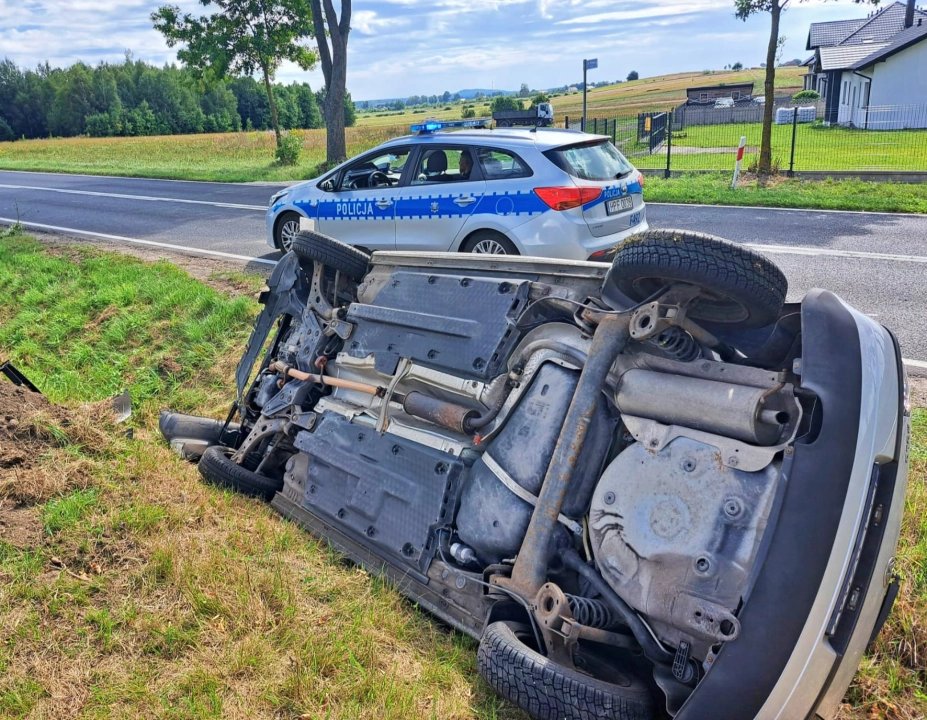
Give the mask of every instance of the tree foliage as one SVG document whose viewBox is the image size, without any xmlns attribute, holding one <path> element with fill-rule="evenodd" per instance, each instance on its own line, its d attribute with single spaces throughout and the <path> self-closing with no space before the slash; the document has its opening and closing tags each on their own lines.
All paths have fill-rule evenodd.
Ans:
<svg viewBox="0 0 927 720">
<path fill-rule="evenodd" d="M 743 69 L 743 64 L 739 61 L 734 63 L 731 67 L 731 69 L 735 71 L 739 71 Z"/>
<path fill-rule="evenodd" d="M 550 98 L 545 92 L 539 92 L 531 98 L 531 103 L 528 109 L 535 109 L 539 104 L 544 103 L 550 102 Z"/>
<path fill-rule="evenodd" d="M 204 7 L 216 6 L 219 11 L 207 16 L 182 15 L 179 7 L 171 5 L 162 6 L 150 16 L 155 28 L 162 33 L 170 47 L 181 45 L 177 55 L 197 76 L 207 78 L 261 74 L 270 106 L 272 124 L 279 145 L 281 141 L 280 125 L 272 84 L 273 76 L 283 60 L 290 60 L 305 70 L 312 69 L 317 59 L 312 49 L 298 41 L 313 35 L 311 0 L 199 0 Z"/>
<path fill-rule="evenodd" d="M 628 74 L 627 79 L 627 81 L 632 81 L 637 80 L 639 79 L 639 75 L 637 71 L 632 71 Z"/>
<path fill-rule="evenodd" d="M 516 111 L 524 110 L 522 104 L 519 100 L 512 96 L 499 95 L 493 98 L 491 105 L 491 112 Z"/>
<path fill-rule="evenodd" d="M 243 128 L 265 130 L 273 127 L 268 97 L 261 85 L 250 76 L 207 82 L 188 69 L 169 65 L 159 68 L 134 60 L 129 53 L 124 63 L 90 66 L 80 63 L 61 70 L 44 64 L 34 71 L 21 69 L 8 59 L 0 63 L 0 140 L 86 134 L 99 137 L 183 134 L 238 131 Z M 279 112 L 279 122 L 282 129 L 323 127 L 315 93 L 308 84 L 277 85 L 273 88 Z"/>
</svg>

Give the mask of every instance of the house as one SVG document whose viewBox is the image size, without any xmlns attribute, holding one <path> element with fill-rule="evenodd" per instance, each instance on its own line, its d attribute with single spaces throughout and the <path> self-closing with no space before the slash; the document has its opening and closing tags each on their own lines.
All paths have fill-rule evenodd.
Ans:
<svg viewBox="0 0 927 720">
<path fill-rule="evenodd" d="M 915 7 L 913 0 L 906 3 L 896 2 L 864 18 L 811 24 L 806 49 L 814 51 L 814 56 L 804 63 L 810 68 L 804 79 L 804 89 L 818 91 L 824 100 L 824 124 L 837 124 L 873 129 L 926 128 L 927 121 L 927 13 Z"/>
<path fill-rule="evenodd" d="M 754 86 L 754 82 L 751 82 L 702 87 L 686 88 L 687 98 L 687 105 L 699 105 L 714 104 L 717 99 L 728 98 L 735 100 L 743 100 L 752 98 Z"/>
</svg>

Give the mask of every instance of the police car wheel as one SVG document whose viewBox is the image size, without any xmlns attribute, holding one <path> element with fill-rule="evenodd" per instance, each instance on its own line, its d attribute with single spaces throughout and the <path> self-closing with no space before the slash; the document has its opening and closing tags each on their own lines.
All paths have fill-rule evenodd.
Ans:
<svg viewBox="0 0 927 720">
<path fill-rule="evenodd" d="M 492 232 L 478 232 L 468 239 L 462 248 L 463 252 L 478 254 L 519 255 L 518 249 L 509 239 L 500 234 Z"/>
<path fill-rule="evenodd" d="M 283 214 L 277 222 L 275 233 L 275 245 L 284 253 L 289 252 L 292 248 L 292 243 L 296 236 L 300 231 L 300 217 L 298 213 L 292 212 L 288 212 Z"/>
<path fill-rule="evenodd" d="M 309 231 L 304 231 L 297 234 L 292 243 L 292 250 L 300 261 L 306 272 L 311 273 L 313 263 L 319 262 L 326 267 L 339 272 L 355 281 L 359 281 L 366 275 L 370 256 L 353 247 L 321 233 Z"/>
</svg>

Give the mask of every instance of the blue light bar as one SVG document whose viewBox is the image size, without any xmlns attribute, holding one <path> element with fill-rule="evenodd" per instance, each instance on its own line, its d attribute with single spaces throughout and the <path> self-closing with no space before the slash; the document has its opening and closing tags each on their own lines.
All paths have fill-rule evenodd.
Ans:
<svg viewBox="0 0 927 720">
<path fill-rule="evenodd" d="M 423 123 L 411 125 L 410 129 L 412 133 L 429 133 L 452 128 L 487 128 L 491 126 L 492 118 L 475 119 L 452 121 L 442 121 L 434 119 L 427 120 Z"/>
</svg>

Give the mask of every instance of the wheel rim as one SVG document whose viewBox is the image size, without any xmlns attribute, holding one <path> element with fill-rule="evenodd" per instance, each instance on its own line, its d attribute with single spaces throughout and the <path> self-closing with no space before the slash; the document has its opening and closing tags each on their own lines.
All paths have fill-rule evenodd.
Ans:
<svg viewBox="0 0 927 720">
<path fill-rule="evenodd" d="M 472 251 L 473 253 L 482 254 L 507 254 L 505 249 L 497 240 L 491 239 L 485 239 L 478 242 L 474 247 Z"/>
<path fill-rule="evenodd" d="M 280 243 L 284 252 L 291 252 L 293 241 L 300 230 L 299 220 L 288 220 L 281 225 L 280 232 Z"/>
</svg>

